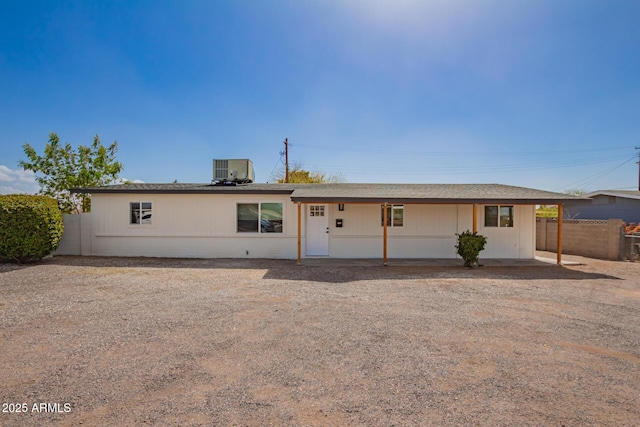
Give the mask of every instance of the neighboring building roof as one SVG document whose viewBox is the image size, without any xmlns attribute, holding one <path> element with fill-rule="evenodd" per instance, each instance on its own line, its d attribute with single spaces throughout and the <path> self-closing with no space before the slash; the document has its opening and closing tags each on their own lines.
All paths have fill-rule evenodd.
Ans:
<svg viewBox="0 0 640 427">
<path fill-rule="evenodd" d="M 591 192 L 584 195 L 583 197 L 592 198 L 601 195 L 610 196 L 640 200 L 640 191 L 611 190 L 600 190 Z"/>
<path fill-rule="evenodd" d="M 342 203 L 346 202 L 385 203 L 474 203 L 485 204 L 489 203 L 542 204 L 556 204 L 574 200 L 584 200 L 584 198 L 553 192 L 499 184 L 358 184 L 352 183 L 314 184 L 263 184 L 257 183 L 237 185 L 185 184 L 181 183 L 161 184 L 137 184 L 133 183 L 101 187 L 79 188 L 71 190 L 76 193 L 129 193 L 184 194 L 290 194 L 293 202 L 325 202 Z"/>
</svg>

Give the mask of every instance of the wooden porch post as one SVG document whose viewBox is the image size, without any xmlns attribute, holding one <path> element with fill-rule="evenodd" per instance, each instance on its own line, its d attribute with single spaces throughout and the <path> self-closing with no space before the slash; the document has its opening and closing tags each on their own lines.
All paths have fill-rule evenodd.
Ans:
<svg viewBox="0 0 640 427">
<path fill-rule="evenodd" d="M 383 265 L 386 266 L 387 264 L 387 208 L 388 204 L 389 203 L 385 202 L 383 208 Z"/>
<path fill-rule="evenodd" d="M 298 218 L 297 231 L 297 265 L 301 265 L 301 204 L 299 201 L 297 204 L 297 214 Z"/>
<path fill-rule="evenodd" d="M 473 204 L 473 227 L 473 233 L 476 233 L 477 231 L 477 205 L 475 204 Z"/>
<path fill-rule="evenodd" d="M 561 266 L 562 256 L 562 231 L 563 209 L 563 204 L 558 204 L 558 210 L 557 233 L 557 264 Z"/>
</svg>

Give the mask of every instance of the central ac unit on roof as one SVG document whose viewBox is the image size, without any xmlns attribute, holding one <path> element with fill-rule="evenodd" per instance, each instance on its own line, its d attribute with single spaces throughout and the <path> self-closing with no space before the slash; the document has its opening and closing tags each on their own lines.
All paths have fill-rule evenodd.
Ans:
<svg viewBox="0 0 640 427">
<path fill-rule="evenodd" d="M 252 160 L 244 159 L 213 159 L 213 180 L 221 182 L 250 183 L 254 181 L 254 170 Z"/>
</svg>

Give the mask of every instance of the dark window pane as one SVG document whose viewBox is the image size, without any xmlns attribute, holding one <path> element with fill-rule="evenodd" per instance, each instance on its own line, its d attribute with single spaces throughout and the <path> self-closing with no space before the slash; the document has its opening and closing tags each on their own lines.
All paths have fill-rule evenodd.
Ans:
<svg viewBox="0 0 640 427">
<path fill-rule="evenodd" d="M 387 226 L 391 226 L 391 222 L 392 214 L 391 205 L 387 205 Z M 381 208 L 381 226 L 384 226 L 384 205 L 382 205 Z"/>
<path fill-rule="evenodd" d="M 258 204 L 237 204 L 237 232 L 258 232 Z"/>
<path fill-rule="evenodd" d="M 140 203 L 130 203 L 130 223 L 133 224 L 139 224 L 140 222 Z"/>
<path fill-rule="evenodd" d="M 485 213 L 485 227 L 497 227 L 498 225 L 498 206 L 486 206 L 484 207 Z"/>
</svg>

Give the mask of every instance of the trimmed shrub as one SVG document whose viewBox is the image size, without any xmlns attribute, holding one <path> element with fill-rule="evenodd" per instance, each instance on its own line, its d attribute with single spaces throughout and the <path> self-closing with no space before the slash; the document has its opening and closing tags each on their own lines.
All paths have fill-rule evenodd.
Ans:
<svg viewBox="0 0 640 427">
<path fill-rule="evenodd" d="M 21 263 L 40 259 L 52 253 L 57 247 L 63 232 L 62 216 L 56 200 L 47 196 L 25 195 L 5 195 L 0 197 L 0 260 Z"/>
<path fill-rule="evenodd" d="M 484 249 L 487 242 L 487 238 L 474 232 L 473 233 L 468 230 L 460 234 L 455 233 L 458 238 L 458 243 L 456 244 L 457 254 L 463 258 L 465 267 L 473 268 L 475 266 L 480 266 L 479 261 L 479 253 Z"/>
</svg>

